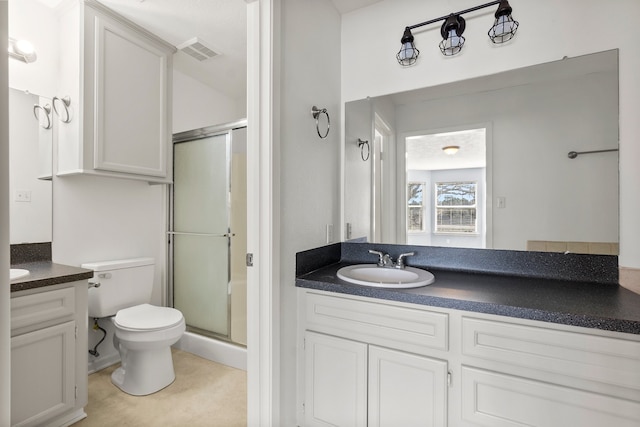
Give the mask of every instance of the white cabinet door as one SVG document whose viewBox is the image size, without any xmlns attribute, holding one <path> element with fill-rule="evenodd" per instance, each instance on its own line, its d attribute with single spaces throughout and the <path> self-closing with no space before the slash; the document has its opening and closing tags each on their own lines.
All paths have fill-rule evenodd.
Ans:
<svg viewBox="0 0 640 427">
<path fill-rule="evenodd" d="M 95 65 L 94 78 L 96 94 L 95 107 L 94 168 L 102 170 L 164 177 L 167 173 L 167 149 L 169 138 L 167 133 L 168 59 L 166 50 L 161 49 L 147 38 L 122 24 L 108 17 L 96 13 L 95 24 Z"/>
<path fill-rule="evenodd" d="M 426 357 L 373 346 L 369 346 L 369 410 L 368 427 L 394 427 L 398 426 L 425 427 L 441 427 L 446 425 L 447 380 L 447 362 Z"/>
<path fill-rule="evenodd" d="M 330 426 L 353 427 L 367 425 L 367 345 L 362 343 L 312 332 L 305 331 L 305 367 L 306 371 L 305 380 L 305 426 Z"/>
<path fill-rule="evenodd" d="M 54 416 L 73 409 L 75 404 L 75 320 L 16 336 L 11 338 L 11 420 L 12 426 L 37 426 Z"/>
<path fill-rule="evenodd" d="M 60 38 L 64 53 L 61 60 L 60 98 L 69 97 L 70 103 L 67 108 L 61 100 L 55 104 L 66 122 L 60 122 L 58 133 L 57 175 L 90 174 L 144 180 L 151 182 L 168 182 L 171 178 L 171 110 L 172 55 L 175 51 L 174 47 L 97 2 L 79 2 L 72 3 L 61 16 Z"/>
<path fill-rule="evenodd" d="M 477 425 L 491 427 L 565 427 L 569 426 L 592 427 L 614 426 L 619 427 L 636 427 L 640 425 L 640 403 L 628 400 L 556 385 L 519 377 L 463 366 L 462 371 L 462 410 L 464 419 Z"/>
</svg>

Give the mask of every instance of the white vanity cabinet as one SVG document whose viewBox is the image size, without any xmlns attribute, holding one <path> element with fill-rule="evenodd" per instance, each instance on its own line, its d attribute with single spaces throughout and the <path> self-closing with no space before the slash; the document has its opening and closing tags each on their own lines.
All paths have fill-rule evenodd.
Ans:
<svg viewBox="0 0 640 427">
<path fill-rule="evenodd" d="M 563 426 L 600 427 L 606 426 L 627 427 L 640 426 L 640 336 L 572 326 L 310 290 L 303 290 L 300 296 L 306 307 L 300 315 L 304 353 L 301 359 L 300 404 L 299 425 L 304 426 L 457 426 L 513 427 L 519 426 L 559 427 Z"/>
<path fill-rule="evenodd" d="M 424 355 L 426 347 L 446 351 L 447 316 L 443 314 L 360 301 L 353 305 L 353 301 L 316 294 L 307 294 L 306 330 L 304 334 L 305 374 L 304 426 L 374 426 L 378 427 L 411 426 L 440 427 L 446 424 L 447 402 L 447 361 Z"/>
<path fill-rule="evenodd" d="M 87 282 L 83 280 L 49 287 L 15 292 L 11 293 L 11 426 L 66 426 L 86 416 L 83 409 L 87 401 Z"/>
<path fill-rule="evenodd" d="M 59 117 L 69 123 L 59 122 L 57 172 L 59 176 L 73 174 L 88 174 L 139 179 L 151 182 L 171 182 L 171 114 L 172 56 L 175 51 L 174 47 L 94 1 L 90 0 L 77 0 L 68 5 L 60 17 L 61 69 L 60 98 L 69 97 L 70 103 L 66 109 L 62 99 L 55 102 Z"/>
<path fill-rule="evenodd" d="M 617 426 L 616 427 L 640 426 L 640 343 L 636 337 L 623 334 L 591 332 L 583 328 L 561 328 L 550 324 L 546 327 L 538 322 L 533 326 L 522 322 L 462 315 L 462 357 L 461 378 L 462 418 L 474 425 L 493 427 L 539 426 L 558 427 L 573 425 L 584 427 Z"/>
</svg>

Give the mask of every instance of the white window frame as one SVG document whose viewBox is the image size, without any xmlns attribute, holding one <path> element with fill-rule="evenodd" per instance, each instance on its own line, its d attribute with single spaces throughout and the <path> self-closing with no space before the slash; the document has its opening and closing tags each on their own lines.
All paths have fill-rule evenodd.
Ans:
<svg viewBox="0 0 640 427">
<path fill-rule="evenodd" d="M 407 220 L 407 233 L 419 233 L 424 232 L 426 227 L 425 220 L 425 198 L 424 194 L 426 186 L 426 182 L 416 182 L 412 181 L 407 183 L 406 211 L 407 215 L 406 222 Z M 410 195 L 409 188 L 412 186 L 420 186 L 422 194 L 420 204 L 411 204 L 409 199 Z M 412 210 L 419 210 L 420 214 L 420 228 L 411 228 L 412 223 L 410 219 Z"/>
<path fill-rule="evenodd" d="M 433 197 L 434 201 L 433 218 L 434 230 L 434 234 L 445 235 L 443 234 L 466 236 L 478 234 L 478 182 L 476 181 L 461 180 L 461 181 L 434 182 L 434 193 Z M 439 205 L 438 202 L 439 186 L 450 184 L 474 184 L 474 199 L 475 203 L 472 205 Z M 438 226 L 439 210 L 442 209 L 471 209 L 475 210 L 473 230 L 468 230 L 468 228 L 461 225 L 461 229 L 458 231 L 450 229 L 443 231 L 439 230 L 439 227 L 443 227 L 442 225 Z M 456 226 L 448 226 L 452 228 Z"/>
</svg>

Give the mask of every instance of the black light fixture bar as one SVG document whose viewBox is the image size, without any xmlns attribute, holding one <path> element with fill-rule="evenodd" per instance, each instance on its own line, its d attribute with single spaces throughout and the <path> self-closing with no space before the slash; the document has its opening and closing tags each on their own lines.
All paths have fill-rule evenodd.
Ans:
<svg viewBox="0 0 640 427">
<path fill-rule="evenodd" d="M 420 52 L 416 47 L 411 30 L 441 21 L 445 21 L 440 30 L 443 39 L 439 46 L 443 55 L 448 56 L 455 55 L 461 51 L 465 41 L 463 34 L 466 24 L 462 15 L 499 4 L 498 10 L 494 13 L 495 21 L 488 33 L 489 37 L 493 43 L 503 43 L 512 39 L 515 34 L 519 24 L 511 16 L 512 9 L 509 4 L 508 0 L 496 0 L 473 7 L 406 27 L 401 40 L 401 48 L 395 57 L 400 65 L 407 66 L 415 64 Z"/>
<path fill-rule="evenodd" d="M 441 21 L 445 20 L 452 15 L 456 16 L 482 9 L 499 4 L 502 0 L 498 0 L 470 8 L 457 12 L 451 13 L 447 15 L 416 24 L 411 26 L 407 26 L 406 29 L 412 30 L 420 27 Z"/>
</svg>

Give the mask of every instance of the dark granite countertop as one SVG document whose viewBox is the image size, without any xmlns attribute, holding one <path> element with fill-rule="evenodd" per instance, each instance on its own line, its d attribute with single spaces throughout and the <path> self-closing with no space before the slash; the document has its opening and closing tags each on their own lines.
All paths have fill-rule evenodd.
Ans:
<svg viewBox="0 0 640 427">
<path fill-rule="evenodd" d="M 514 276 L 480 273 L 475 273 L 428 268 L 435 276 L 435 282 L 428 286 L 411 289 L 387 289 L 355 285 L 337 278 L 336 273 L 339 268 L 354 263 L 342 261 L 299 275 L 296 280 L 296 287 L 320 290 L 359 296 L 474 312 L 490 314 L 634 334 L 640 334 L 640 296 L 618 285 Z"/>
<path fill-rule="evenodd" d="M 299 252 L 296 256 L 296 286 L 303 288 L 473 312 L 489 314 L 640 335 L 640 296 L 618 284 L 618 259 L 614 256 L 607 256 L 451 248 L 343 242 Z M 411 289 L 388 289 L 357 285 L 338 279 L 336 272 L 345 265 L 375 263 L 378 257 L 367 253 L 369 249 L 384 251 L 396 259 L 399 253 L 416 252 L 408 261 L 409 265 L 433 272 L 436 281 L 428 286 Z"/>
<path fill-rule="evenodd" d="M 89 279 L 93 276 L 93 271 L 87 269 L 59 264 L 48 261 L 38 261 L 18 264 L 12 264 L 11 268 L 27 269 L 30 273 L 28 276 L 18 279 L 10 281 L 11 292 L 15 292 L 30 289 L 38 288 L 57 284 Z"/>
</svg>

